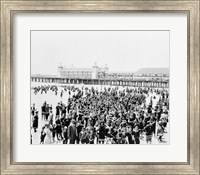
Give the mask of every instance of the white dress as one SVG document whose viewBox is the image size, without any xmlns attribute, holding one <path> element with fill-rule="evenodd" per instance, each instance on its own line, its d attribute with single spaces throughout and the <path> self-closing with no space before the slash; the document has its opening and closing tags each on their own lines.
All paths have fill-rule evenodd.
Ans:
<svg viewBox="0 0 200 175">
<path fill-rule="evenodd" d="M 52 144 L 52 132 L 47 128 L 45 128 L 44 132 L 46 135 L 44 139 L 44 144 Z"/>
</svg>

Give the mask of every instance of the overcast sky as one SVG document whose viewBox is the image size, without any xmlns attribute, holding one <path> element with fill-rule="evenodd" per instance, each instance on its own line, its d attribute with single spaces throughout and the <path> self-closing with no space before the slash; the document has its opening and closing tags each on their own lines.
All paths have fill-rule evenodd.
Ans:
<svg viewBox="0 0 200 175">
<path fill-rule="evenodd" d="M 92 67 L 96 61 L 98 66 L 104 66 L 106 63 L 110 71 L 123 71 L 125 72 L 136 71 L 140 68 L 169 68 L 169 31 L 31 31 L 31 74 L 49 74 L 53 75 L 57 74 L 57 68 L 60 63 L 66 67 L 70 67 L 74 64 L 74 67 Z"/>
</svg>

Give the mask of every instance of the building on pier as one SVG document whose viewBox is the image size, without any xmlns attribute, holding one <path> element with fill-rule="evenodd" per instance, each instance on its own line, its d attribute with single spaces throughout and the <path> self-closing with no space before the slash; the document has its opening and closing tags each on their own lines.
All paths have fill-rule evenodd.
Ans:
<svg viewBox="0 0 200 175">
<path fill-rule="evenodd" d="M 71 68 L 66 68 L 61 65 L 58 67 L 58 71 L 59 75 L 58 76 L 46 75 L 32 75 L 31 77 L 31 81 L 34 82 L 52 83 L 75 84 L 80 84 L 103 85 L 123 86 L 144 87 L 167 88 L 169 88 L 169 69 L 167 68 L 146 68 L 140 69 L 136 72 L 110 72 L 106 64 L 104 67 L 99 67 L 96 63 L 93 67 L 89 68 L 77 68 L 73 66 L 69 67 Z"/>
<path fill-rule="evenodd" d="M 169 77 L 169 69 L 167 68 L 143 68 L 139 69 L 136 73 L 135 71 L 135 76 L 138 77 Z"/>
<path fill-rule="evenodd" d="M 73 84 L 80 84 L 101 85 L 126 86 L 141 87 L 167 88 L 169 88 L 169 71 L 166 69 L 159 69 L 159 71 L 156 71 L 156 69 L 146 69 L 140 70 L 134 73 L 134 72 L 110 72 L 107 66 L 103 67 L 99 67 L 95 65 L 91 68 L 76 68 L 72 66 L 71 68 L 64 68 L 60 65 L 58 69 L 59 70 L 59 74 L 58 76 L 46 75 L 32 75 L 31 77 L 31 81 L 33 82 L 52 83 Z"/>
<path fill-rule="evenodd" d="M 106 64 L 104 67 L 98 67 L 96 63 L 90 68 L 78 68 L 73 66 L 69 67 L 63 67 L 61 64 L 58 68 L 58 76 L 62 78 L 72 78 L 99 79 L 103 79 L 116 80 L 114 79 L 121 80 L 127 80 L 140 79 L 145 77 L 150 78 L 150 77 L 160 79 L 158 78 L 166 79 L 164 78 L 168 79 L 169 77 L 169 69 L 167 68 L 144 68 L 140 69 L 136 72 L 119 72 L 109 71 L 109 69 Z"/>
<path fill-rule="evenodd" d="M 63 67 L 61 64 L 58 68 L 58 76 L 62 78 L 74 78 L 97 79 L 105 77 L 106 73 L 108 72 L 108 68 L 106 64 L 104 67 L 98 67 L 96 63 L 90 68 L 86 68 L 74 67 L 73 65 L 70 67 Z"/>
</svg>

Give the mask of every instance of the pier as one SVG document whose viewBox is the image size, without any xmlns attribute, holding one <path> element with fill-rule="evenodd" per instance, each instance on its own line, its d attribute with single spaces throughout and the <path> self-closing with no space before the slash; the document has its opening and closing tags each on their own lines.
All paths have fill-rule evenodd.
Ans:
<svg viewBox="0 0 200 175">
<path fill-rule="evenodd" d="M 31 81 L 33 82 L 52 83 L 72 84 L 77 84 L 96 85 L 103 85 L 118 86 L 122 86 L 141 87 L 162 88 L 169 88 L 169 81 L 168 79 L 150 78 L 141 78 L 143 77 L 132 79 L 127 80 L 125 79 L 93 79 L 75 78 L 66 78 L 56 77 L 44 76 L 40 76 L 32 75 L 31 77 Z"/>
</svg>

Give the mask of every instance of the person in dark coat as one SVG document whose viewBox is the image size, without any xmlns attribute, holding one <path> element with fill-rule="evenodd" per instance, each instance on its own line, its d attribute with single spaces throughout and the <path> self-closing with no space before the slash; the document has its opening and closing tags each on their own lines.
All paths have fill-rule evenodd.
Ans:
<svg viewBox="0 0 200 175">
<path fill-rule="evenodd" d="M 33 117 L 35 114 L 36 109 L 35 104 L 35 102 L 31 108 L 31 113 Z"/>
<path fill-rule="evenodd" d="M 44 144 L 44 139 L 46 135 L 44 132 L 45 127 L 42 127 L 40 138 L 40 144 Z"/>
<path fill-rule="evenodd" d="M 62 134 L 62 129 L 61 122 L 59 118 L 57 118 L 56 121 L 56 132 L 57 140 L 61 140 L 60 139 L 62 140 L 63 139 Z"/>
<path fill-rule="evenodd" d="M 63 144 L 67 144 L 68 142 L 68 135 L 67 130 L 68 132 L 67 127 L 66 125 L 64 128 L 63 135 L 64 137 Z"/>
<path fill-rule="evenodd" d="M 99 144 L 104 144 L 105 139 L 106 129 L 104 123 L 105 122 L 101 122 L 99 128 L 99 136 L 98 140 Z"/>
<path fill-rule="evenodd" d="M 81 121 L 78 121 L 76 128 L 77 128 L 77 136 L 76 143 L 79 144 L 80 140 L 80 134 L 82 130 L 83 126 L 81 123 Z"/>
<path fill-rule="evenodd" d="M 52 127 L 51 132 L 52 130 L 52 141 L 55 142 L 55 138 L 57 131 L 56 133 L 57 127 L 56 129 L 56 124 L 53 124 Z M 58 136 L 57 135 L 57 137 L 58 137 Z"/>
<path fill-rule="evenodd" d="M 127 127 L 128 132 L 127 130 L 126 135 L 126 136 L 128 139 L 128 144 L 134 144 L 134 142 L 132 134 L 133 133 L 132 128 L 130 125 L 129 127 Z"/>
<path fill-rule="evenodd" d="M 36 113 L 33 119 L 33 124 L 34 132 L 37 132 L 38 124 L 38 119 L 39 119 L 38 115 L 38 111 L 36 111 Z"/>
<path fill-rule="evenodd" d="M 75 120 L 73 119 L 72 118 L 71 123 L 68 128 L 68 132 L 69 144 L 75 144 L 75 143 L 77 132 L 75 124 Z"/>
<path fill-rule="evenodd" d="M 136 125 L 134 130 L 133 133 L 135 144 L 140 144 L 140 130 L 138 129 L 138 125 Z"/>
<path fill-rule="evenodd" d="M 150 122 L 144 127 L 144 131 L 146 132 L 146 143 L 149 144 L 147 143 L 151 144 L 152 140 L 152 128 L 150 124 Z"/>
<path fill-rule="evenodd" d="M 60 116 L 60 103 L 58 103 L 58 105 L 56 107 L 56 116 Z"/>
<path fill-rule="evenodd" d="M 42 120 L 45 119 L 46 109 L 46 101 L 45 101 L 41 108 L 42 116 Z"/>
</svg>

